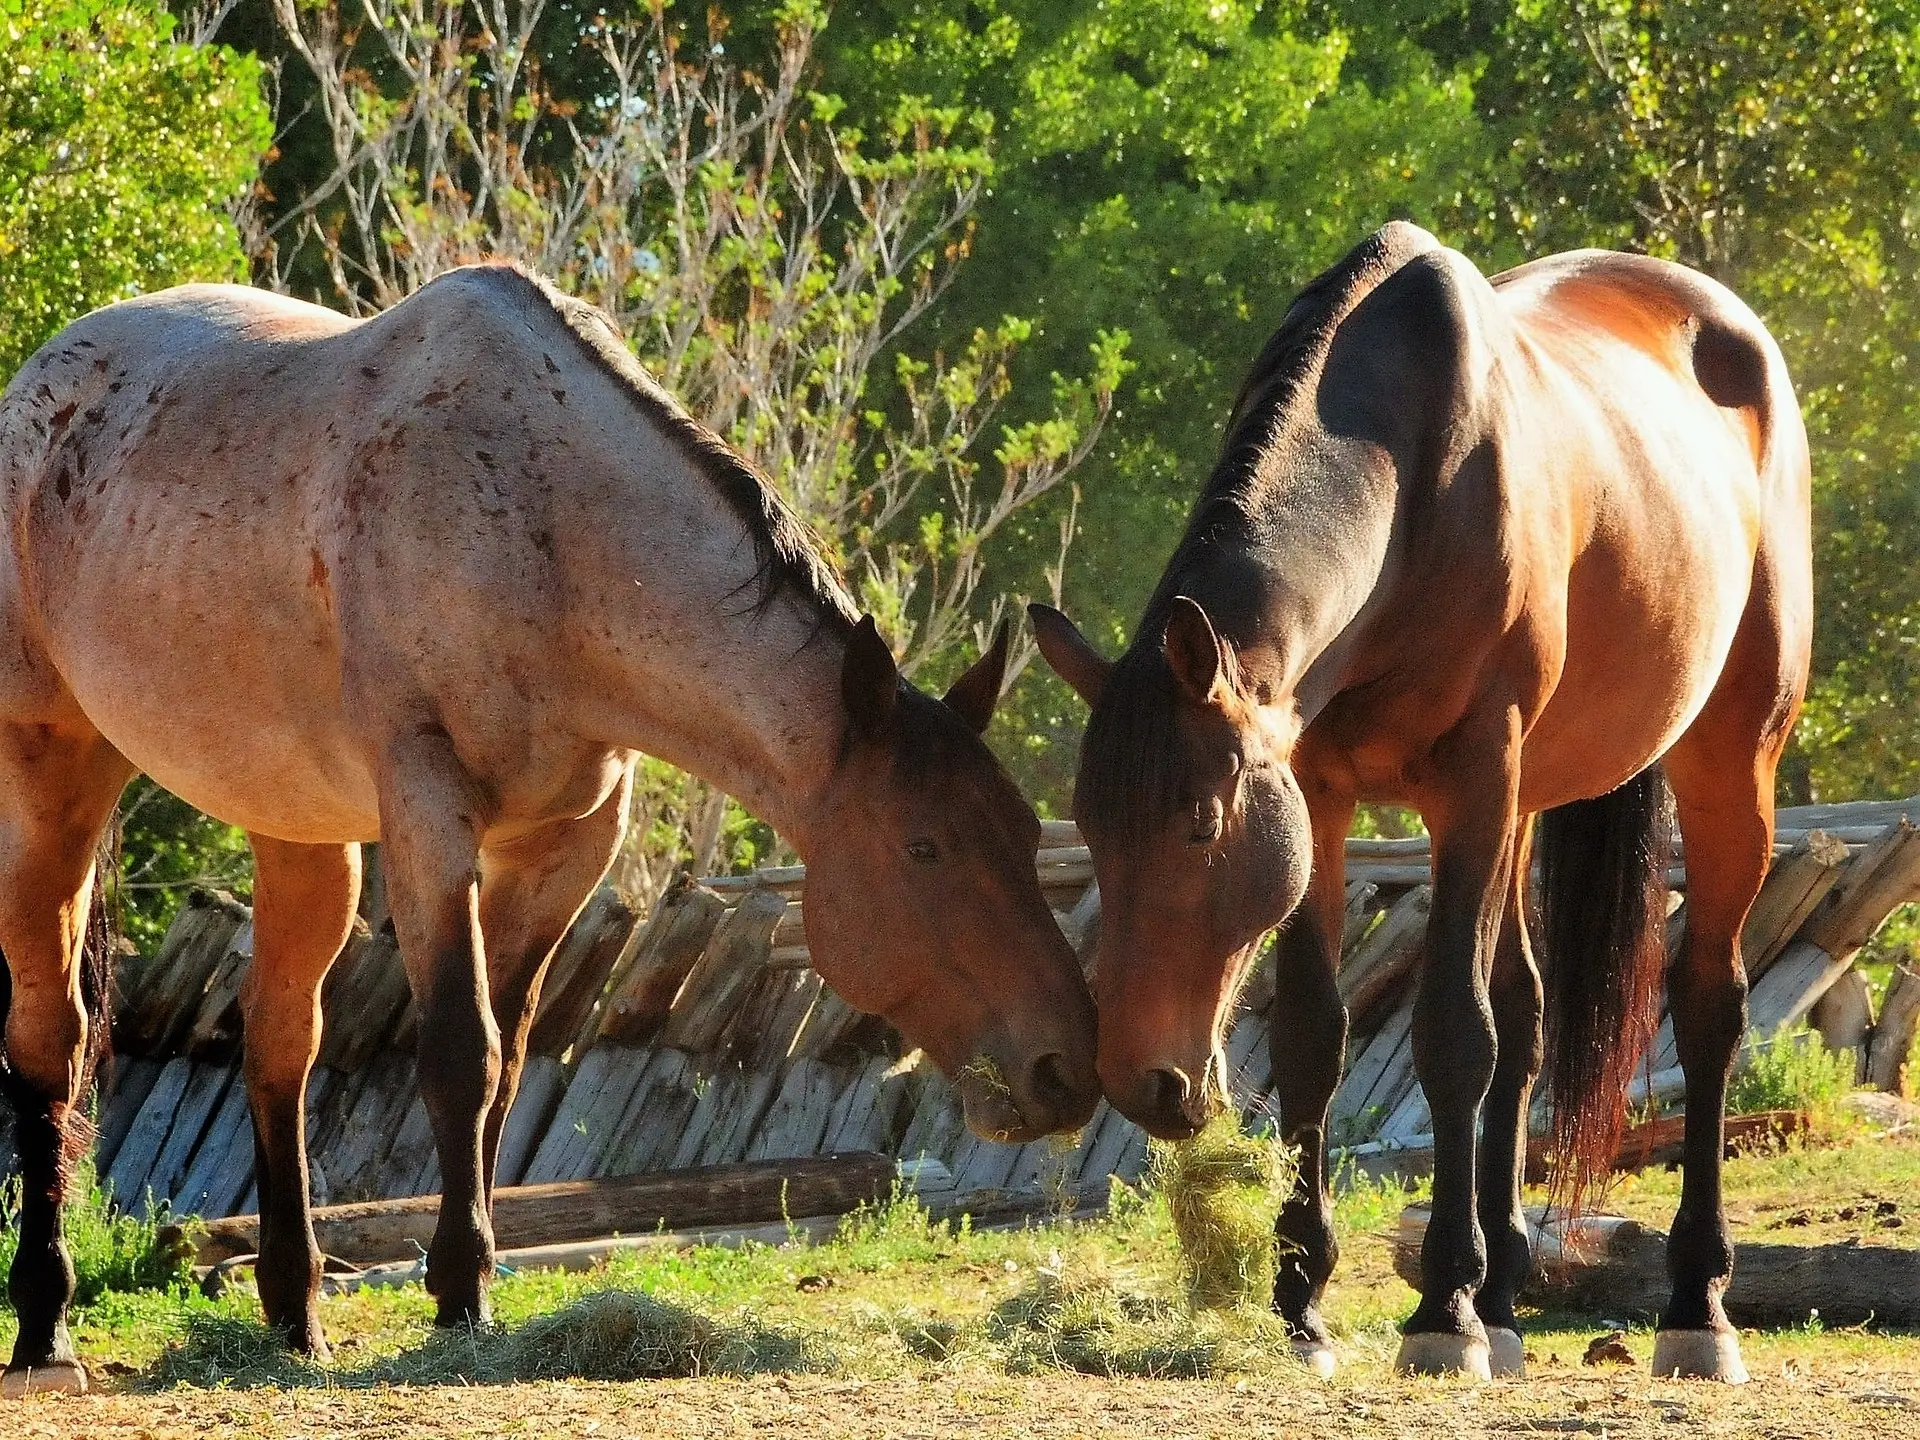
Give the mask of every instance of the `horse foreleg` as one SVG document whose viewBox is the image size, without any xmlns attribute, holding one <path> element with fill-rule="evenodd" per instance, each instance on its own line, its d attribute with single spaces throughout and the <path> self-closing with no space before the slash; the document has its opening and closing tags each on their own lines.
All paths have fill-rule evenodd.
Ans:
<svg viewBox="0 0 1920 1440">
<path fill-rule="evenodd" d="M 483 1140 L 483 1168 L 490 1207 L 502 1131 L 516 1096 L 545 969 L 558 945 L 616 855 L 624 830 L 632 772 L 630 767 L 600 806 L 581 819 L 558 822 L 484 852 L 480 908 L 492 1010 L 503 1048 L 500 1082 L 488 1113 Z"/>
<path fill-rule="evenodd" d="M 1295 1186 L 1276 1220 L 1276 1271 L 1272 1304 L 1287 1326 L 1295 1355 L 1319 1375 L 1331 1376 L 1336 1361 L 1319 1305 L 1338 1257 L 1327 1171 L 1327 1114 L 1344 1065 L 1347 1017 L 1336 983 L 1344 899 L 1344 844 L 1353 804 L 1309 801 L 1316 856 L 1307 899 L 1278 936 L 1274 963 L 1276 984 L 1269 1041 L 1283 1139 L 1299 1149 Z"/>
<path fill-rule="evenodd" d="M 1525 927 L 1525 891 L 1529 831 L 1523 823 L 1517 835 L 1513 874 L 1493 966 L 1489 995 L 1495 1023 L 1498 1056 L 1484 1108 L 1477 1172 L 1479 1217 L 1488 1248 L 1487 1276 L 1475 1295 L 1475 1309 L 1488 1333 L 1490 1371 L 1495 1375 L 1522 1375 L 1525 1354 L 1513 1303 L 1531 1268 L 1531 1254 L 1521 1200 L 1526 1153 L 1527 1117 L 1533 1085 L 1542 1064 L 1542 988 Z"/>
<path fill-rule="evenodd" d="M 1517 839 L 1516 803 L 1521 729 L 1519 710 L 1514 708 L 1468 719 L 1437 748 L 1443 778 L 1420 806 L 1433 833 L 1433 901 L 1424 967 L 1415 1003 L 1412 1032 L 1415 1069 L 1431 1109 L 1435 1148 L 1432 1211 L 1422 1250 L 1422 1299 L 1404 1327 L 1397 1367 L 1415 1373 L 1466 1373 L 1485 1378 L 1491 1373 L 1487 1334 L 1472 1301 L 1486 1274 L 1486 1247 L 1476 1214 L 1475 1158 L 1479 1115 L 1495 1069 L 1496 1037 L 1488 984 L 1511 882 Z"/>
<path fill-rule="evenodd" d="M 18 1335 L 0 1389 L 8 1398 L 42 1390 L 85 1391 L 89 1379 L 72 1346 L 66 1316 L 76 1280 L 60 1217 L 77 1137 L 89 1026 L 80 967 L 89 918 L 96 845 L 130 769 L 98 736 L 55 737 L 38 725 L 0 727 L 0 941 L 11 981 L 5 1021 L 4 1088 L 14 1109 L 21 1192 L 16 1251 L 7 1286 L 18 1320 Z"/>
<path fill-rule="evenodd" d="M 265 1321 L 283 1333 L 291 1349 L 325 1360 L 328 1352 L 317 1312 L 322 1260 L 311 1226 L 304 1096 L 321 1037 L 320 993 L 324 977 L 348 937 L 358 899 L 361 871 L 358 845 L 303 845 L 250 835 L 256 866 L 254 897 L 254 958 L 243 990 L 245 1083 L 254 1126 L 260 1229 L 256 1274 Z"/>
<path fill-rule="evenodd" d="M 382 858 L 402 960 L 419 1009 L 418 1085 L 436 1142 L 443 1183 L 438 1223 L 428 1252 L 426 1286 L 438 1302 L 437 1323 L 444 1326 L 488 1323 L 487 1290 L 495 1263 L 483 1172 L 483 1126 L 499 1086 L 501 1046 L 490 1003 L 478 914 L 477 861 L 487 799 L 463 769 L 445 732 L 422 728 L 397 739 L 386 755 L 380 777 Z"/>
</svg>

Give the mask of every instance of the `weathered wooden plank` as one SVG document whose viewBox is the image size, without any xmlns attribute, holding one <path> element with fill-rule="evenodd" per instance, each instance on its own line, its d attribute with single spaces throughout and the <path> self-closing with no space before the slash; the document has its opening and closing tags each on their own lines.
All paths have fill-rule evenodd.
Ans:
<svg viewBox="0 0 1920 1440">
<path fill-rule="evenodd" d="M 638 917 L 612 888 L 603 886 L 592 895 L 558 947 L 545 975 L 529 1043 L 531 1053 L 559 1057 L 571 1046 L 593 1012 L 624 949 L 638 928 Z"/>
<path fill-rule="evenodd" d="M 829 985 L 822 983 L 813 1006 L 798 1029 L 790 1048 L 790 1058 L 826 1059 L 835 1063 L 853 1059 L 858 1036 L 871 1018 L 849 1004 Z"/>
<path fill-rule="evenodd" d="M 1773 864 L 1750 911 L 1741 938 L 1743 960 L 1750 983 L 1761 976 L 1839 880 L 1849 860 L 1848 847 L 1820 831 L 1812 831 Z"/>
<path fill-rule="evenodd" d="M 347 1083 L 348 1078 L 328 1067 L 315 1066 L 310 1073 L 304 1099 L 305 1129 L 308 1157 L 310 1202 L 317 1205 L 331 1203 L 334 1198 L 331 1178 L 317 1159 L 319 1151 L 317 1137 L 322 1133 L 324 1119 L 336 1096 Z M 257 1201 L 250 1207 L 244 1196 L 234 1207 L 234 1213 L 242 1213 L 250 1208 L 257 1208 Z"/>
<path fill-rule="evenodd" d="M 111 1172 L 112 1163 L 161 1072 L 162 1063 L 156 1060 L 129 1056 L 115 1057 L 98 1124 L 94 1156 L 96 1173 L 103 1176 Z"/>
<path fill-rule="evenodd" d="M 674 1169 L 742 1162 L 750 1143 L 778 1090 L 779 1076 L 773 1072 L 751 1072 L 728 1066 L 708 1077 L 694 1116 L 689 1121 L 672 1161 Z"/>
<path fill-rule="evenodd" d="M 1373 1126 L 1367 1123 L 1366 1114 L 1369 1106 L 1385 1103 L 1371 1098 L 1401 1051 L 1407 1048 L 1412 1016 L 1411 1002 L 1401 1006 L 1363 1045 L 1344 1075 L 1332 1101 L 1329 1122 L 1334 1134 L 1345 1144 L 1369 1137 Z"/>
<path fill-rule="evenodd" d="M 381 1170 L 396 1133 L 418 1091 L 413 1057 L 392 1050 L 374 1056 L 335 1143 L 320 1155 L 337 1203 L 377 1198 Z"/>
<path fill-rule="evenodd" d="M 412 997 L 391 924 L 371 934 L 358 919 L 341 956 L 330 971 L 322 989 L 323 1029 L 318 1064 L 349 1074 L 363 1070 L 376 1054 L 394 1042 L 399 1022 Z"/>
<path fill-rule="evenodd" d="M 1341 953 L 1344 957 L 1360 942 L 1385 913 L 1386 908 L 1379 903 L 1379 887 L 1370 880 L 1350 880 L 1346 886 L 1345 905 L 1341 942 Z"/>
<path fill-rule="evenodd" d="M 790 1068 L 779 1091 L 748 1148 L 748 1161 L 812 1155 L 819 1150 L 839 1091 L 847 1082 L 846 1071 L 815 1060 L 798 1060 Z"/>
<path fill-rule="evenodd" d="M 496 1189 L 492 1215 L 497 1245 L 503 1249 L 671 1229 L 778 1220 L 785 1216 L 842 1214 L 887 1197 L 895 1174 L 892 1160 L 879 1154 L 803 1158 L 624 1177 Z M 314 1213 L 316 1235 L 324 1252 L 360 1264 L 413 1257 L 413 1244 L 427 1245 L 437 1221 L 438 1195 L 328 1208 Z M 210 1264 L 257 1249 L 258 1217 L 246 1214 L 210 1224 L 200 1250 L 201 1263 Z"/>
<path fill-rule="evenodd" d="M 1920 1024 L 1920 972 L 1900 963 L 1896 968 L 1882 1003 L 1881 1011 L 1870 1046 L 1867 1076 L 1868 1083 L 1881 1090 L 1904 1095 L 1913 1080 L 1920 1079 L 1910 1061 Z"/>
<path fill-rule="evenodd" d="M 898 1152 L 902 1160 L 931 1159 L 944 1161 L 966 1129 L 961 1104 L 948 1078 L 930 1067 L 907 1075 L 910 1118 Z"/>
<path fill-rule="evenodd" d="M 819 990 L 819 979 L 810 970 L 767 966 L 750 982 L 712 1047 L 710 1064 L 733 1063 L 749 1069 L 783 1070 L 792 1040 Z"/>
<path fill-rule="evenodd" d="M 654 1048 L 642 1078 L 633 1091 L 596 1174 L 623 1175 L 669 1168 L 684 1130 L 697 1105 L 700 1077 L 693 1059 L 683 1052 L 664 1046 Z"/>
<path fill-rule="evenodd" d="M 439 1187 L 437 1156 L 431 1123 L 417 1087 L 371 1186 L 373 1199 L 398 1199 L 436 1192 Z"/>
<path fill-rule="evenodd" d="M 652 1051 L 605 1043 L 593 1046 L 582 1059 L 525 1173 L 528 1184 L 587 1178 L 598 1173 L 625 1115 L 628 1102 L 644 1076 Z"/>
<path fill-rule="evenodd" d="M 1129 1181 L 1137 1177 L 1138 1170 L 1128 1175 L 1123 1167 L 1129 1153 L 1135 1146 L 1136 1139 L 1143 1148 L 1146 1133 L 1116 1110 L 1109 1110 L 1086 1150 L 1077 1175 L 1078 1184 L 1097 1183 L 1117 1174 Z"/>
<path fill-rule="evenodd" d="M 171 1131 L 193 1069 L 192 1062 L 181 1056 L 163 1064 L 115 1156 L 106 1178 L 119 1209 L 130 1210 L 134 1202 L 142 1200 L 147 1179 Z"/>
<path fill-rule="evenodd" d="M 706 947 L 727 905 L 718 895 L 683 876 L 677 878 L 657 902 L 646 924 L 635 932 L 618 957 L 604 1004 L 582 1027 L 600 1040 L 632 1047 L 652 1039 L 669 1014 L 675 998 Z M 588 1047 L 576 1040 L 576 1056 Z"/>
<path fill-rule="evenodd" d="M 496 1169 L 496 1185 L 514 1185 L 520 1182 L 542 1136 L 555 1115 L 566 1088 L 565 1070 L 559 1061 L 546 1054 L 528 1055 L 522 1071 L 519 1088 L 502 1130 Z"/>
<path fill-rule="evenodd" d="M 1424 945 L 1431 906 L 1431 888 L 1424 885 L 1406 893 L 1388 910 L 1384 918 L 1343 960 L 1336 979 L 1341 998 L 1349 1013 L 1349 1022 L 1356 1033 L 1373 1029 L 1402 1000 L 1409 985 L 1414 981 Z"/>
<path fill-rule="evenodd" d="M 906 1079 L 889 1057 L 875 1056 L 865 1062 L 834 1101 L 822 1143 L 827 1152 L 892 1151 L 900 1112 L 907 1090 Z"/>
<path fill-rule="evenodd" d="M 242 1030 L 240 988 L 251 965 L 253 950 L 253 923 L 250 917 L 236 930 L 210 976 L 206 988 L 186 1028 L 180 1048 L 189 1058 L 209 1063 L 229 1064 L 238 1056 Z"/>
<path fill-rule="evenodd" d="M 947 1163 L 953 1176 L 955 1189 L 962 1192 L 985 1189 L 1006 1189 L 1020 1158 L 1023 1144 L 995 1142 L 983 1139 L 969 1132 L 960 1139 Z"/>
<path fill-rule="evenodd" d="M 1858 968 L 1852 966 L 1829 987 L 1808 1013 L 1807 1019 L 1828 1050 L 1835 1052 L 1848 1051 L 1853 1053 L 1855 1065 L 1855 1083 L 1864 1082 L 1868 1057 L 1868 1045 L 1874 1026 L 1870 986 Z"/>
<path fill-rule="evenodd" d="M 659 1043 L 696 1054 L 711 1051 L 740 1000 L 768 964 L 772 932 L 786 908 L 786 899 L 772 890 L 749 892 L 716 926 L 704 952 L 687 977 L 660 1032 Z"/>
<path fill-rule="evenodd" d="M 197 889 L 190 892 L 152 963 L 139 970 L 135 992 L 124 995 L 114 1023 L 114 1044 L 119 1053 L 165 1058 L 175 1055 L 206 991 L 209 981 L 227 951 L 234 934 L 250 917 L 250 911 L 227 895 Z"/>
<path fill-rule="evenodd" d="M 244 1079 L 236 1072 L 174 1192 L 172 1209 L 176 1212 L 212 1217 L 231 1214 L 253 1179 L 254 1135 Z"/>
<path fill-rule="evenodd" d="M 154 1202 L 171 1202 L 178 1194 L 191 1157 L 233 1079 L 233 1072 L 226 1067 L 189 1062 L 190 1068 L 166 1141 L 161 1147 L 137 1194 L 129 1196 L 125 1209 L 136 1216 L 146 1216 L 150 1210 L 149 1197 Z"/>
</svg>

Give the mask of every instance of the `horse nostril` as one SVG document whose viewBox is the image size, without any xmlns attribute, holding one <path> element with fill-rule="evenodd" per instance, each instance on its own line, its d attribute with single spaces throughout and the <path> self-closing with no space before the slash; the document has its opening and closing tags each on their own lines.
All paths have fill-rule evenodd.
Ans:
<svg viewBox="0 0 1920 1440">
<path fill-rule="evenodd" d="M 1147 1089 L 1152 1112 L 1158 1116 L 1176 1119 L 1184 1116 L 1186 1104 L 1191 1091 L 1191 1079 L 1183 1072 L 1176 1069 L 1157 1068 L 1148 1072 Z"/>
<path fill-rule="evenodd" d="M 1075 1095 L 1064 1055 L 1057 1051 L 1043 1054 L 1034 1061 L 1029 1072 L 1029 1095 L 1052 1116 L 1071 1108 Z"/>
</svg>

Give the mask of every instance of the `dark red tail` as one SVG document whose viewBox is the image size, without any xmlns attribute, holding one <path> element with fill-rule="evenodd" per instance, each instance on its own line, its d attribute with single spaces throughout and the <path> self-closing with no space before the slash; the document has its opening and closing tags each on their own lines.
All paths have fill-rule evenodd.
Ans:
<svg viewBox="0 0 1920 1440">
<path fill-rule="evenodd" d="M 1666 876 L 1671 847 L 1670 803 L 1663 773 L 1654 765 L 1607 794 L 1544 813 L 1539 832 L 1541 941 L 1545 993 L 1546 1069 L 1553 1099 L 1551 1130 L 1555 1200 L 1576 1210 L 1595 1179 L 1607 1175 L 1624 1130 L 1627 1087 L 1656 1030 L 1665 960 Z"/>
</svg>

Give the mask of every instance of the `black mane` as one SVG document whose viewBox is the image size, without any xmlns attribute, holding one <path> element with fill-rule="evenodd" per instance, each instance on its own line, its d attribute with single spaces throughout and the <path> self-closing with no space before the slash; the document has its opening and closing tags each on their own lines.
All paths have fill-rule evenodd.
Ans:
<svg viewBox="0 0 1920 1440">
<path fill-rule="evenodd" d="M 1101 703 L 1093 708 L 1083 745 L 1074 806 L 1083 823 L 1109 832 L 1124 843 L 1145 841 L 1183 801 L 1178 729 L 1179 687 L 1164 657 L 1161 643 L 1172 599 L 1190 592 L 1197 578 L 1258 548 L 1274 510 L 1262 488 L 1263 464 L 1307 396 L 1340 324 L 1369 292 L 1413 257 L 1438 243 L 1416 227 L 1393 222 L 1373 234 L 1302 288 L 1257 357 L 1230 410 L 1220 455 L 1131 642 L 1106 682 Z"/>
<path fill-rule="evenodd" d="M 629 393 L 645 414 L 714 485 L 747 530 L 756 554 L 756 570 L 745 587 L 754 590 L 753 611 L 761 614 L 771 607 L 785 586 L 791 585 L 818 607 L 823 621 L 857 622 L 859 610 L 802 521 L 789 508 L 769 480 L 713 431 L 693 418 L 632 355 L 610 317 L 596 307 L 556 290 L 549 282 L 512 264 L 479 266 L 479 273 L 517 282 L 537 295 L 563 324 L 585 354 Z"/>
</svg>

